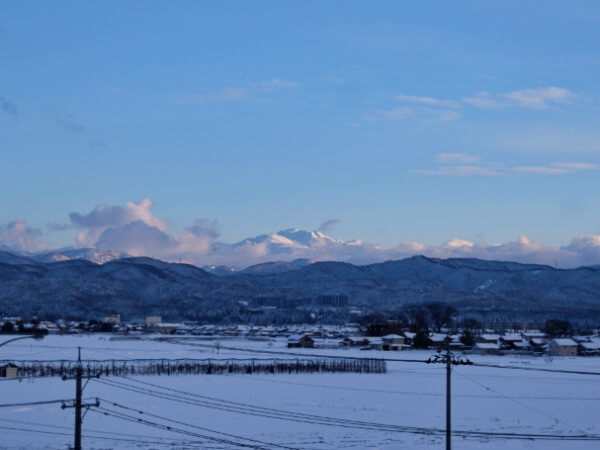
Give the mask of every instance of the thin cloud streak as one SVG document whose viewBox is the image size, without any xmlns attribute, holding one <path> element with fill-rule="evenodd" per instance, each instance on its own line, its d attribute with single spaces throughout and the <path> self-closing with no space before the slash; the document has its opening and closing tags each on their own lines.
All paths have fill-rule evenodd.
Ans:
<svg viewBox="0 0 600 450">
<path fill-rule="evenodd" d="M 220 101 L 225 102 L 264 101 L 266 96 L 272 95 L 283 90 L 295 89 L 300 87 L 299 83 L 291 80 L 284 80 L 277 78 L 273 79 L 247 83 L 243 85 L 226 87 L 215 91 L 201 94 L 193 94 L 182 96 L 176 99 L 174 103 L 192 105 L 196 105 Z"/>
<path fill-rule="evenodd" d="M 491 110 L 505 108 L 522 108 L 538 110 L 546 109 L 551 105 L 563 103 L 576 96 L 567 89 L 554 86 L 538 88 L 525 89 L 495 94 L 485 91 L 480 92 L 472 96 L 468 96 L 457 100 L 404 94 L 395 95 L 394 100 L 402 106 L 379 109 L 375 111 L 376 116 L 388 119 L 404 119 L 414 115 L 422 115 L 426 117 L 434 117 L 443 121 L 460 119 L 463 115 L 460 111 L 465 106 L 470 106 L 475 108 Z"/>
<path fill-rule="evenodd" d="M 475 155 L 463 153 L 441 153 L 435 156 L 434 161 L 439 167 L 432 169 L 420 169 L 412 170 L 413 173 L 424 175 L 437 176 L 493 176 L 526 175 L 555 175 L 570 174 L 583 171 L 595 171 L 600 170 L 600 165 L 592 163 L 582 162 L 556 162 L 545 165 L 523 166 L 506 167 L 501 165 L 488 163 L 472 164 L 467 163 L 476 163 L 481 159 Z"/>
</svg>

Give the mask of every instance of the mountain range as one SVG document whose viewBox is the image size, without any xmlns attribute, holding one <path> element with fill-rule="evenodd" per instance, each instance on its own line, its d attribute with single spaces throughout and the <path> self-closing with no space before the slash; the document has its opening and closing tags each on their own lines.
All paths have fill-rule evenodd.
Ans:
<svg viewBox="0 0 600 450">
<path fill-rule="evenodd" d="M 579 321 L 599 320 L 600 314 L 600 266 L 558 269 L 549 266 L 462 258 L 442 259 L 417 256 L 395 261 L 359 266 L 342 262 L 313 262 L 306 260 L 266 263 L 219 275 L 188 264 L 169 263 L 145 257 L 118 257 L 118 251 L 105 254 L 82 251 L 77 259 L 73 253 L 51 256 L 47 254 L 34 257 L 0 251 L 0 313 L 6 315 L 100 318 L 107 314 L 120 313 L 124 318 L 141 317 L 148 314 L 158 314 L 167 318 L 224 321 L 256 320 L 253 314 L 264 314 L 255 306 L 276 305 L 282 314 L 290 314 L 297 320 L 308 317 L 307 311 L 327 311 L 327 321 L 351 321 L 350 309 L 360 310 L 363 314 L 384 311 L 399 311 L 406 305 L 439 301 L 452 303 L 462 315 L 487 320 L 517 321 L 540 320 L 552 317 L 566 317 Z M 329 308 L 327 298 L 344 298 L 349 306 L 336 309 Z M 92 262 L 93 257 L 102 263 Z"/>
</svg>

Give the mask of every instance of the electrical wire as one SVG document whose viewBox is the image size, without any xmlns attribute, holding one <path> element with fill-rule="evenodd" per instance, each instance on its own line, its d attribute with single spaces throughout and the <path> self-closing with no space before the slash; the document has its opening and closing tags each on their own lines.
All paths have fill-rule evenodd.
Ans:
<svg viewBox="0 0 600 450">
<path fill-rule="evenodd" d="M 507 396 L 492 388 L 468 376 L 461 373 L 455 369 L 454 373 L 462 377 L 484 389 L 484 390 L 493 392 L 497 394 L 499 398 L 503 398 L 516 404 L 522 407 L 545 417 L 553 420 L 569 427 L 577 430 L 582 433 L 586 433 L 586 431 L 581 428 L 577 427 L 565 422 L 557 417 L 552 416 L 533 407 L 512 397 Z"/>
<path fill-rule="evenodd" d="M 126 414 L 118 412 L 102 407 L 94 407 L 89 410 L 96 412 L 99 412 L 105 415 L 124 420 L 129 422 L 142 424 L 150 427 L 159 429 L 179 434 L 202 438 L 210 441 L 243 447 L 258 449 L 264 449 L 266 447 L 249 444 L 237 442 L 221 438 L 202 434 L 179 428 L 162 424 Z"/>
<path fill-rule="evenodd" d="M 56 403 L 63 403 L 73 401 L 73 399 L 57 399 L 55 400 L 40 401 L 30 402 L 17 403 L 5 404 L 0 404 L 0 408 L 14 407 L 29 406 L 34 406 L 51 404 Z"/>
<path fill-rule="evenodd" d="M 223 435 L 232 438 L 245 440 L 265 445 L 292 450 L 300 450 L 296 448 L 249 438 L 229 433 L 222 432 L 172 419 L 143 411 L 117 403 L 113 401 L 101 398 L 100 400 L 113 406 L 140 414 L 178 424 L 201 430 Z"/>
<path fill-rule="evenodd" d="M 368 422 L 333 418 L 329 417 L 298 413 L 261 407 L 223 400 L 221 405 L 197 400 L 191 400 L 174 394 L 164 394 L 152 389 L 136 388 L 126 384 L 117 382 L 116 387 L 154 397 L 162 398 L 171 401 L 250 415 L 322 425 L 339 426 L 346 428 L 358 428 L 385 431 L 432 435 L 445 435 L 445 430 L 436 428 L 414 427 L 390 425 Z M 579 435 L 544 434 L 523 433 L 472 431 L 455 430 L 451 433 L 456 436 L 478 438 L 521 439 L 566 440 L 583 440 L 600 441 L 600 435 L 585 434 Z M 233 407 L 226 404 L 248 405 L 248 407 Z M 185 393 L 189 396 L 196 397 L 205 397 L 190 393 Z M 171 389 L 164 388 L 171 391 L 184 392 Z M 103 381 L 93 380 L 97 382 Z M 153 384 L 140 382 L 146 384 Z"/>
</svg>

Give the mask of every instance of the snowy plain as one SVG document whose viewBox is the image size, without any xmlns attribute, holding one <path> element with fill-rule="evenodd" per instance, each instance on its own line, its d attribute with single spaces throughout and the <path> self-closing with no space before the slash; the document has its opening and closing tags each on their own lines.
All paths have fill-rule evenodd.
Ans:
<svg viewBox="0 0 600 450">
<path fill-rule="evenodd" d="M 234 448 L 359 449 L 444 448 L 444 436 L 422 433 L 422 429 L 445 429 L 445 367 L 441 364 L 424 364 L 434 351 L 381 352 L 352 349 L 294 349 L 293 353 L 415 360 L 411 362 L 387 362 L 387 374 L 330 373 L 296 374 L 206 375 L 107 377 L 89 380 L 84 392 L 84 399 L 91 402 L 100 397 L 100 408 L 91 408 L 84 417 L 83 444 L 85 449 Z M 573 435 L 600 435 L 600 377 L 593 375 L 469 366 L 456 366 L 452 373 L 452 424 L 454 430 L 531 434 Z M 19 341 L 0 348 L 0 360 L 72 360 L 77 358 L 77 347 L 81 347 L 83 359 L 198 358 L 256 358 L 287 357 L 262 352 L 287 352 L 285 340 L 205 339 L 178 337 L 172 342 L 159 341 L 159 336 L 146 336 L 142 339 L 111 340 L 111 335 L 49 336 L 41 341 Z M 0 408 L 0 448 L 23 449 L 67 449 L 73 442 L 74 411 L 55 403 Z M 0 381 L 0 405 L 74 398 L 76 382 L 55 377 Z M 470 361 L 506 366 L 560 370 L 600 372 L 600 358 L 589 357 L 561 358 L 468 355 Z M 452 436 L 455 449 L 597 449 L 600 441 L 527 440 Z M 411 434 L 399 426 L 417 428 Z"/>
</svg>

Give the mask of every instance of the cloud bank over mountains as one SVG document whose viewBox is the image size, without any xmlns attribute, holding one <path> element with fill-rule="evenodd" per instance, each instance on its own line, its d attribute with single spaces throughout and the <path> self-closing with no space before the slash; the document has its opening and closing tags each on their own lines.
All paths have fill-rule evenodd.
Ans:
<svg viewBox="0 0 600 450">
<path fill-rule="evenodd" d="M 431 246 L 416 242 L 405 242 L 392 247 L 383 247 L 358 240 L 352 241 L 338 240 L 323 233 L 337 223 L 337 218 L 326 221 L 315 232 L 289 228 L 275 233 L 261 235 L 231 244 L 218 241 L 217 222 L 200 219 L 179 234 L 170 233 L 168 221 L 153 215 L 151 199 L 144 199 L 138 202 L 129 202 L 122 206 L 99 205 L 86 214 L 74 212 L 69 215 L 70 224 L 52 225 L 49 230 L 66 229 L 76 230 L 75 247 L 102 250 L 117 250 L 135 256 L 147 256 L 169 261 L 181 261 L 197 265 L 231 265 L 239 267 L 270 261 L 306 258 L 316 261 L 332 260 L 349 262 L 355 264 L 365 264 L 403 258 L 418 254 L 439 258 L 464 257 L 557 265 L 561 267 L 573 267 L 600 264 L 600 235 L 575 236 L 567 246 L 553 247 L 520 235 L 517 240 L 501 244 L 476 243 L 454 238 L 441 245 Z M 0 226 L 0 248 L 23 253 L 44 252 L 48 248 L 41 230 L 29 227 L 24 221 L 14 221 Z"/>
</svg>

